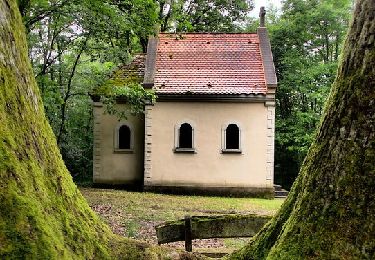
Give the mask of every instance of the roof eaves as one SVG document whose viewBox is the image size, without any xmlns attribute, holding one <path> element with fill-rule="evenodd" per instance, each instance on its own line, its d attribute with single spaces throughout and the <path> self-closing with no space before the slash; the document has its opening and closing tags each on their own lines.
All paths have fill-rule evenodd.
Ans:
<svg viewBox="0 0 375 260">
<path fill-rule="evenodd" d="M 248 94 L 232 94 L 202 93 L 198 94 L 188 93 L 183 94 L 179 93 L 159 93 L 157 99 L 159 101 L 194 101 L 199 102 L 203 101 L 218 102 L 242 102 L 240 103 L 247 102 L 259 102 L 263 103 L 264 102 L 273 101 L 272 97 L 271 99 L 265 94 L 254 94 L 256 93 Z"/>
</svg>

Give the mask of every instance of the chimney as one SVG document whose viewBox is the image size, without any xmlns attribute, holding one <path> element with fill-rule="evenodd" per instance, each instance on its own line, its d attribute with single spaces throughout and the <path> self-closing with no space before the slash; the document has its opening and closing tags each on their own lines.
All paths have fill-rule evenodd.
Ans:
<svg viewBox="0 0 375 260">
<path fill-rule="evenodd" d="M 260 16 L 260 27 L 265 27 L 265 19 L 266 11 L 264 6 L 263 5 L 260 9 L 259 18 Z"/>
</svg>

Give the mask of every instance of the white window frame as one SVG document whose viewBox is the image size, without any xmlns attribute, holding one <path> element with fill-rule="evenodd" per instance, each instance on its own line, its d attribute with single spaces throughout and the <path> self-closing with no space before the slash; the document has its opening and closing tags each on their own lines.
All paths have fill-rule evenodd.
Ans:
<svg viewBox="0 0 375 260">
<path fill-rule="evenodd" d="M 242 129 L 241 125 L 237 122 L 228 122 L 222 126 L 221 133 L 221 141 L 222 139 L 221 146 L 221 153 L 226 154 L 242 154 Z M 227 149 L 226 146 L 226 131 L 229 125 L 232 125 L 230 124 L 234 124 L 238 127 L 239 131 L 239 148 L 237 149 Z"/>
<path fill-rule="evenodd" d="M 183 120 L 181 121 L 175 125 L 174 132 L 174 146 L 173 151 L 176 153 L 196 153 L 196 149 L 195 145 L 196 141 L 196 137 L 195 124 L 190 120 Z M 189 124 L 192 128 L 192 148 L 180 148 L 179 146 L 179 142 L 180 128 L 182 124 L 186 124 L 185 123 Z"/>
</svg>

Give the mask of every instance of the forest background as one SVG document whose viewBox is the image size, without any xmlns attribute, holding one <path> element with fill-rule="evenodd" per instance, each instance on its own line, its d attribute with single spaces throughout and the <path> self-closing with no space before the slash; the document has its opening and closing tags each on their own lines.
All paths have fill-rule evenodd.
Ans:
<svg viewBox="0 0 375 260">
<path fill-rule="evenodd" d="M 250 0 L 120 0 L 18 0 L 19 6 L 27 32 L 29 55 L 44 103 L 46 114 L 53 129 L 64 160 L 75 181 L 82 183 L 90 183 L 92 174 L 93 126 L 90 92 L 97 86 L 101 86 L 118 67 L 130 61 L 135 55 L 146 51 L 148 37 L 159 31 L 168 32 L 255 32 L 259 24 L 258 19 L 250 16 L 254 3 Z M 315 131 L 323 111 L 323 107 L 336 73 L 339 55 L 348 26 L 353 6 L 353 0 L 281 0 L 281 11 L 273 5 L 267 6 L 266 25 L 269 31 L 278 80 L 276 116 L 275 182 L 288 189 L 297 175 L 301 164 L 314 137 Z"/>
</svg>

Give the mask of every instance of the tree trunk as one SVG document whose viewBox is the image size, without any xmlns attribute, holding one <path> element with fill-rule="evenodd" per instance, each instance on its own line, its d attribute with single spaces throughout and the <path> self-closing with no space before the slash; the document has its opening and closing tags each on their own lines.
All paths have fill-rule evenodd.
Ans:
<svg viewBox="0 0 375 260">
<path fill-rule="evenodd" d="M 375 210 L 375 89 L 375 0 L 359 0 L 356 5 L 353 22 L 344 46 L 343 55 L 338 71 L 315 142 L 312 145 L 289 195 L 280 211 L 246 247 L 232 255 L 231 259 L 375 259 L 375 226 L 374 222 Z"/>
<path fill-rule="evenodd" d="M 109 230 L 90 209 L 72 180 L 64 165 L 56 145 L 53 133 L 45 117 L 38 89 L 32 74 L 27 54 L 27 50 L 23 26 L 15 1 L 1 0 L 0 5 L 0 141 L 0 185 L 1 189 L 0 198 L 1 203 L 0 210 L 0 258 L 8 257 L 14 259 L 35 258 L 44 259 L 96 257 L 108 257 L 106 241 L 111 235 Z"/>
<path fill-rule="evenodd" d="M 109 228 L 93 213 L 75 185 L 62 160 L 52 131 L 45 117 L 40 95 L 34 79 L 28 57 L 24 29 L 17 6 L 16 0 L 0 0 L 0 185 L 0 259 L 136 259 L 158 259 L 163 256 L 167 258 L 178 257 L 179 253 L 173 252 L 173 256 L 165 249 L 152 247 L 116 236 L 110 232 Z M 181 253 L 181 258 L 186 257 Z"/>
</svg>

